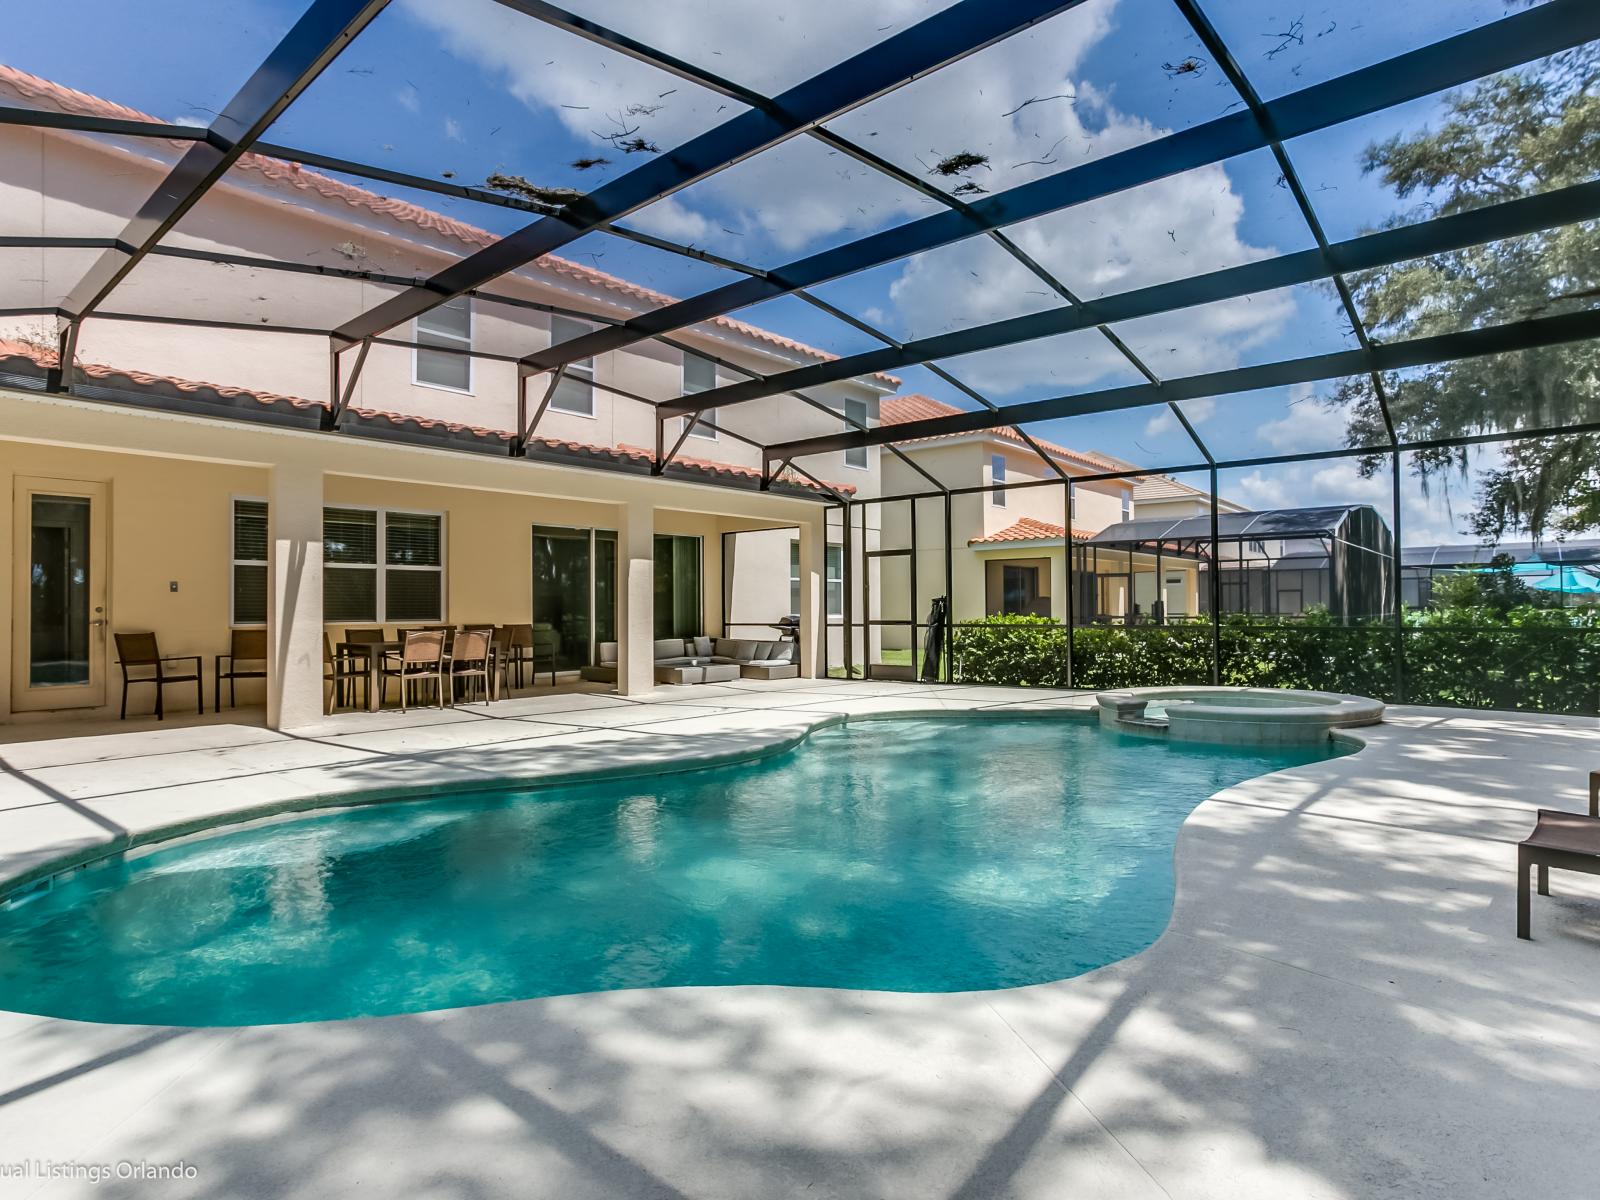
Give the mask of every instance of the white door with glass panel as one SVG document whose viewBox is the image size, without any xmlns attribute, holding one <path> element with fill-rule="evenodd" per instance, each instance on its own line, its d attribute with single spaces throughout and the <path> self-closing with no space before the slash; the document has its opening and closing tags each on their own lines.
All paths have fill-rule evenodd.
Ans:
<svg viewBox="0 0 1600 1200">
<path fill-rule="evenodd" d="M 15 483 L 13 664 L 12 707 L 16 712 L 102 706 L 104 702 L 107 630 L 106 575 L 107 486 L 103 483 L 18 476 Z"/>
</svg>

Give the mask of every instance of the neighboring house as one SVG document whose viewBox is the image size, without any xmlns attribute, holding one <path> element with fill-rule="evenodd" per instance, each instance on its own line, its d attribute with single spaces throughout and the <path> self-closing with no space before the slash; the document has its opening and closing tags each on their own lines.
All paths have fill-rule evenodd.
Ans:
<svg viewBox="0 0 1600 1200">
<path fill-rule="evenodd" d="M 586 664 L 618 621 L 618 520 L 607 495 L 656 495 L 656 635 L 716 633 L 736 619 L 772 623 L 796 608 L 799 528 L 817 512 L 818 489 L 789 476 L 784 521 L 754 492 L 762 464 L 757 446 L 877 423 L 879 403 L 899 382 L 884 375 L 814 389 L 820 410 L 781 396 L 744 405 L 692 428 L 663 478 L 648 478 L 657 433 L 651 403 L 833 357 L 793 340 L 724 316 L 677 334 L 682 350 L 651 341 L 570 366 L 542 405 L 545 377 L 528 381 L 528 454 L 565 470 L 588 465 L 643 472 L 654 492 L 599 486 L 575 473 L 540 476 L 543 499 L 494 511 L 493 556 L 485 529 L 460 525 L 478 502 L 404 485 L 406 477 L 359 485 L 328 475 L 327 553 L 355 556 L 327 572 L 323 610 L 330 633 L 350 624 L 435 620 L 532 620 L 561 634 L 560 668 Z M 402 281 L 426 277 L 497 240 L 462 220 L 285 162 L 249 153 L 188 213 L 83 326 L 77 348 L 82 396 L 314 427 L 331 398 L 329 330 L 395 294 L 399 283 L 347 277 L 352 270 Z M 350 391 L 350 432 L 504 453 L 519 424 L 518 357 L 591 328 L 581 314 L 620 320 L 667 304 L 673 298 L 552 254 L 495 281 L 482 295 L 454 299 L 372 345 Z M 159 471 L 62 438 L 85 452 L 40 454 L 19 441 L 0 441 L 7 499 L 20 505 L 38 477 L 96 481 L 112 558 L 164 563 L 177 555 L 171 538 L 202 537 L 191 561 L 115 571 L 119 591 L 146 574 L 174 594 L 213 558 L 234 581 L 200 608 L 121 597 L 109 623 L 158 627 L 164 643 L 216 653 L 226 648 L 229 628 L 266 623 L 265 567 L 253 556 L 266 528 L 267 473 L 241 469 L 216 475 L 182 465 Z M 115 238 L 181 155 L 180 142 L 0 125 L 0 235 L 21 239 Z M 34 391 L 56 329 L 50 311 L 104 250 L 59 243 L 0 247 L 0 332 L 13 386 Z M 146 122 L 146 114 L 1 66 L 0 104 Z M 845 496 L 879 494 L 879 449 L 821 455 L 795 464 Z M 743 482 L 752 496 L 705 499 L 705 485 Z M 278 443 L 256 441 L 247 462 L 273 461 Z M 29 700 L 32 707 L 66 707 L 64 690 Z M 177 522 L 144 491 L 166 486 Z M 183 256 L 186 249 L 233 256 L 228 265 Z M 19 622 L 14 658 L 25 665 L 28 635 Z M 843 547 L 825 553 L 833 574 L 843 574 Z M 477 476 L 471 462 L 453 477 L 469 489 Z M 669 447 L 685 429 L 682 418 L 665 429 Z M 428 569 L 404 576 L 397 554 Z M 843 655 L 836 617 L 830 658 Z M 193 319 L 231 323 L 230 329 L 183 323 Z M 184 625 L 153 613 L 185 611 Z M 357 352 L 341 358 L 348 381 Z M 12 682 L 30 687 L 20 664 Z"/>
<path fill-rule="evenodd" d="M 1133 490 L 1133 519 L 1172 517 L 1208 516 L 1211 508 L 1211 494 L 1168 476 L 1154 475 L 1139 479 Z M 1218 513 L 1236 513 L 1250 511 L 1243 505 L 1219 496 L 1217 505 Z"/>
<path fill-rule="evenodd" d="M 927 493 L 934 489 L 917 467 L 948 488 L 991 488 L 983 493 L 953 496 L 950 506 L 952 614 L 957 623 L 999 614 L 1037 615 L 1063 621 L 1068 617 L 1065 542 L 1069 521 L 1074 542 L 1083 543 L 1101 529 L 1132 518 L 1139 478 L 1073 483 L 1070 516 L 1065 476 L 1077 479 L 1130 468 L 1104 455 L 1035 442 L 1061 470 L 1049 466 L 1013 426 L 900 444 L 915 467 L 887 454 L 879 461 L 884 495 Z M 1072 618 L 1077 625 L 1149 614 L 1154 597 L 1154 560 L 1150 555 L 1087 551 L 1081 545 L 1074 554 Z M 945 593 L 943 500 L 931 499 L 882 504 L 879 551 L 910 548 L 915 507 L 916 621 L 925 621 L 930 598 Z M 880 620 L 908 619 L 912 597 L 911 558 L 881 556 L 869 576 L 880 597 Z M 889 397 L 880 404 L 880 421 L 888 426 L 958 412 L 957 408 L 923 395 Z M 1181 595 L 1187 611 L 1195 611 L 1193 563 L 1174 569 L 1183 578 L 1172 594 Z M 911 628 L 884 627 L 883 648 L 905 646 Z"/>
</svg>

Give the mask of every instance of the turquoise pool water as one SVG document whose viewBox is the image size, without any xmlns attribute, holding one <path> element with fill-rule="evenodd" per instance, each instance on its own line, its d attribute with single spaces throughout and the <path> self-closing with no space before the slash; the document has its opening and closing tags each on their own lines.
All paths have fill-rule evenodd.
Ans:
<svg viewBox="0 0 1600 1200">
<path fill-rule="evenodd" d="M 1065 978 L 1138 952 L 1159 936 L 1171 912 L 1174 843 L 1180 823 L 1203 798 L 1235 781 L 1338 754 L 1338 748 L 1264 750 L 1135 739 L 1088 723 L 1021 719 L 997 721 L 880 720 L 821 730 L 792 752 L 755 762 L 636 780 L 527 791 L 494 791 L 335 811 L 206 835 L 94 864 L 61 879 L 52 890 L 0 906 L 0 1008 L 96 1021 L 198 1025 L 273 1023 L 408 1012 L 595 990 L 711 984 L 775 984 L 914 991 L 986 990 Z"/>
</svg>

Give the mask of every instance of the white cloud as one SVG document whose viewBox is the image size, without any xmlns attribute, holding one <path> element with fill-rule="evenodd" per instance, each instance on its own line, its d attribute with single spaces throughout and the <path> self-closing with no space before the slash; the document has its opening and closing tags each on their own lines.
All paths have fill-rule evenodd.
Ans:
<svg viewBox="0 0 1600 1200">
<path fill-rule="evenodd" d="M 1215 398 L 1205 397 L 1182 402 L 1180 406 L 1192 425 L 1200 425 L 1210 419 L 1216 412 L 1217 402 Z M 1144 431 L 1147 436 L 1155 436 L 1173 431 L 1180 427 L 1177 419 L 1170 407 L 1163 406 L 1146 421 Z"/>
<path fill-rule="evenodd" d="M 420 112 L 420 98 L 416 89 L 409 84 L 396 93 L 396 101 L 409 112 L 416 114 Z"/>
<path fill-rule="evenodd" d="M 1290 508 L 1348 504 L 1370 504 L 1392 525 L 1392 481 L 1387 468 L 1363 478 L 1356 459 L 1346 458 L 1275 468 L 1256 468 L 1223 480 L 1220 494 L 1254 509 Z M 1401 479 L 1402 535 L 1406 546 L 1445 544 L 1474 540 L 1463 521 L 1470 508 L 1471 479 L 1498 463 L 1500 453 L 1496 447 L 1474 448 L 1469 462 L 1470 478 L 1434 479 L 1426 486 L 1408 470 Z"/>
<path fill-rule="evenodd" d="M 1118 19 L 1137 20 L 1133 8 L 1102 0 L 1059 16 L 844 115 L 829 126 L 911 170 L 960 149 L 989 156 L 989 166 L 971 177 L 995 193 L 1159 136 L 1167 131 L 1121 110 L 1082 76 L 1085 61 Z M 666 149 L 729 118 L 740 106 L 718 95 L 521 16 L 490 0 L 403 0 L 405 10 L 440 36 L 446 48 L 582 139 L 627 126 Z M 633 215 L 654 232 L 764 263 L 835 245 L 901 220 L 937 210 L 934 203 L 806 137 L 794 138 Z M 1274 251 L 1248 242 L 1240 229 L 1245 207 L 1222 167 L 1212 165 L 1010 228 L 1014 240 L 1079 295 L 1105 294 L 1257 259 Z M 769 92 L 856 53 L 943 6 L 947 0 L 814 0 L 805 7 L 702 0 L 687 21 L 681 5 L 593 0 L 584 13 L 640 39 Z M 1038 279 L 985 238 L 974 238 L 906 261 L 891 282 L 885 324 L 900 336 L 922 336 L 1062 303 Z M 1224 369 L 1286 327 L 1297 311 L 1291 296 L 1240 299 L 1129 324 L 1127 334 L 1161 377 Z M 1064 391 L 1138 375 L 1106 340 L 1090 333 L 973 356 L 962 367 L 972 384 L 1001 397 L 1045 382 Z M 642 104 L 660 111 L 628 117 L 628 107 Z"/>
<path fill-rule="evenodd" d="M 463 139 L 460 124 L 453 118 L 447 117 L 444 122 L 444 131 L 447 138 L 460 143 Z"/>
<path fill-rule="evenodd" d="M 669 196 L 634 214 L 630 219 L 629 224 L 660 237 L 690 245 L 704 244 L 714 232 L 714 226 L 705 216 L 686 207 L 675 197 Z"/>
<path fill-rule="evenodd" d="M 1347 415 L 1338 408 L 1325 403 L 1317 397 L 1315 384 L 1299 384 L 1291 388 L 1289 396 L 1291 410 L 1285 417 L 1263 423 L 1257 431 L 1258 437 L 1269 446 L 1286 453 L 1317 449 L 1327 449 L 1343 445 L 1347 427 Z"/>
</svg>

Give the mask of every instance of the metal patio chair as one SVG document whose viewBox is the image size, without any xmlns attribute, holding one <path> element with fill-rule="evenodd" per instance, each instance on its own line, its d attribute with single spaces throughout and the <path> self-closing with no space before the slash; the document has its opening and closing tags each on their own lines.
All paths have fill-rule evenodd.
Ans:
<svg viewBox="0 0 1600 1200">
<path fill-rule="evenodd" d="M 236 680 L 241 679 L 267 679 L 267 635 L 265 630 L 253 629 L 236 629 L 231 631 L 230 651 L 216 656 L 214 676 L 214 711 L 220 714 L 222 682 L 226 679 L 229 685 L 230 707 L 236 707 Z"/>
<path fill-rule="evenodd" d="M 123 677 L 120 719 L 125 719 L 130 685 L 153 684 L 156 690 L 155 715 L 158 720 L 164 720 L 164 687 L 178 683 L 194 683 L 197 691 L 197 713 L 203 713 L 202 657 L 198 655 L 165 656 L 160 653 L 156 635 L 152 632 L 115 633 L 118 658 Z M 174 673 L 167 663 L 194 663 L 192 672 Z M 135 675 L 133 671 L 150 673 Z"/>
</svg>

